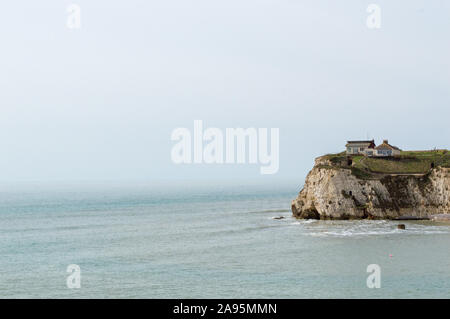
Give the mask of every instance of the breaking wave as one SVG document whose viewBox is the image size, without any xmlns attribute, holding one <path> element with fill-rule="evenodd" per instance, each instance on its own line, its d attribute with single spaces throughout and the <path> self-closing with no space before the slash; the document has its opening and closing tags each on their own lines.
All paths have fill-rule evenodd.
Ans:
<svg viewBox="0 0 450 319">
<path fill-rule="evenodd" d="M 441 225 L 433 225 L 422 223 L 405 223 L 406 227 L 406 230 L 397 229 L 398 222 L 388 221 L 324 221 L 312 220 L 314 221 L 300 222 L 296 225 L 303 225 L 303 234 L 308 236 L 321 237 L 338 237 L 377 236 L 395 235 L 396 236 L 424 235 L 435 234 L 450 234 L 450 227 Z"/>
</svg>

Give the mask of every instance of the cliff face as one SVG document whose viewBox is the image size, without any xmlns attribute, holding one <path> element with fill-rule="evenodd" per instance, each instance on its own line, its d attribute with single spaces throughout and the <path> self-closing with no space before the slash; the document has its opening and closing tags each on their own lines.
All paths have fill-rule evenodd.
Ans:
<svg viewBox="0 0 450 319">
<path fill-rule="evenodd" d="M 296 199 L 292 201 L 292 209 L 293 215 L 299 218 L 330 219 L 358 219 L 362 218 L 377 219 L 392 219 L 402 217 L 409 217 L 426 218 L 430 215 L 450 213 L 450 169 L 443 167 L 432 168 L 427 174 L 407 175 L 380 174 L 369 179 L 358 178 L 352 172 L 351 168 L 336 167 L 322 158 L 318 158 L 314 167 L 307 176 L 304 187 Z"/>
</svg>

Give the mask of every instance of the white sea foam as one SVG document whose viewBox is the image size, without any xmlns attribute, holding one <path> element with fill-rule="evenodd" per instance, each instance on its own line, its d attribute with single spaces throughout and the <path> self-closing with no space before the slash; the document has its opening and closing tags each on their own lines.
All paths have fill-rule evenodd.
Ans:
<svg viewBox="0 0 450 319">
<path fill-rule="evenodd" d="M 396 229 L 396 224 L 375 225 L 370 226 L 368 225 L 357 225 L 326 227 L 310 227 L 305 229 L 304 235 L 319 237 L 346 237 L 369 236 L 384 236 L 388 235 L 403 236 L 415 235 L 446 234 L 450 234 L 450 228 L 446 227 L 407 225 L 405 230 Z"/>
<path fill-rule="evenodd" d="M 370 221 L 365 220 L 359 221 L 332 221 L 310 220 L 298 220 L 289 224 L 302 227 L 302 234 L 307 236 L 320 237 L 347 237 L 370 236 L 385 236 L 389 235 L 398 236 L 421 235 L 440 234 L 450 234 L 450 226 L 432 225 L 425 223 L 420 223 L 416 222 L 406 223 L 406 230 L 401 230 L 397 228 L 398 222 L 388 221 L 384 220 Z"/>
<path fill-rule="evenodd" d="M 319 222 L 318 220 L 312 219 L 308 219 L 306 220 L 302 220 L 301 224 L 310 224 Z"/>
</svg>

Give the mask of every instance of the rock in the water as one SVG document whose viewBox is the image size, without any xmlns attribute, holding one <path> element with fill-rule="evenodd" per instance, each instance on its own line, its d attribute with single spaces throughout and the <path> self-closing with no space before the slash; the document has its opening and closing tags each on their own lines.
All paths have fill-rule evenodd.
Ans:
<svg viewBox="0 0 450 319">
<path fill-rule="evenodd" d="M 405 224 L 399 224 L 397 227 L 398 229 L 405 230 L 406 228 Z"/>
<path fill-rule="evenodd" d="M 283 216 L 279 216 L 277 217 L 273 217 L 273 219 L 277 219 L 277 220 L 286 218 Z"/>
</svg>

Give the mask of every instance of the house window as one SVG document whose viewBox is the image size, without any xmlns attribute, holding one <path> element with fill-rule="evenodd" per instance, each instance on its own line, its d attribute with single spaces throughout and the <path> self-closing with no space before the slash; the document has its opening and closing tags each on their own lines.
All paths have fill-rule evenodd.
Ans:
<svg viewBox="0 0 450 319">
<path fill-rule="evenodd" d="M 359 151 L 360 149 L 360 151 L 364 151 L 365 148 L 364 147 L 360 147 Z"/>
<path fill-rule="evenodd" d="M 392 151 L 390 150 L 380 150 L 379 149 L 378 154 L 386 156 L 390 156 L 392 155 Z"/>
</svg>

